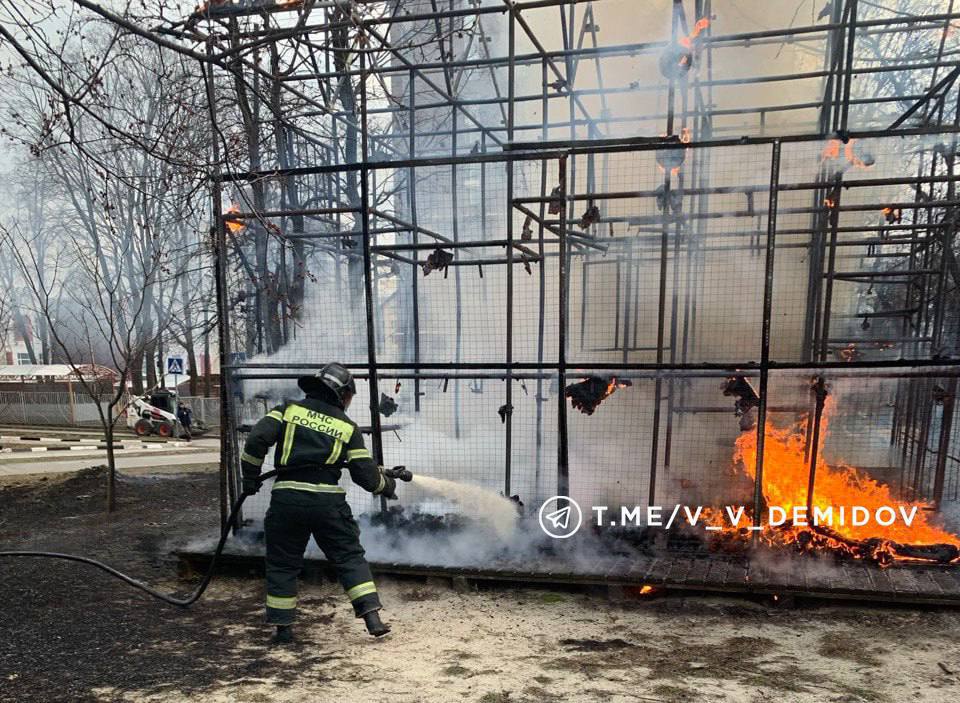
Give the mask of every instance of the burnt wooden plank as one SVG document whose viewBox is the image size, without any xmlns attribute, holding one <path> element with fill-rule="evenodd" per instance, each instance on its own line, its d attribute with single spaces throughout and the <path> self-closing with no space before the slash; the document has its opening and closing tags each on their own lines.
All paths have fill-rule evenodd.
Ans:
<svg viewBox="0 0 960 703">
<path fill-rule="evenodd" d="M 629 572 L 631 565 L 631 559 L 624 557 L 620 557 L 612 562 L 603 573 L 604 578 L 609 580 L 614 579 L 621 579 Z"/>
<path fill-rule="evenodd" d="M 862 562 L 843 562 L 843 569 L 846 576 L 845 583 L 845 592 L 852 594 L 869 594 L 873 589 L 871 577 L 878 570 L 876 566 Z"/>
<path fill-rule="evenodd" d="M 929 569 L 924 568 L 914 569 L 914 576 L 917 580 L 918 584 L 918 592 L 926 596 L 941 597 L 943 594 L 943 590 L 933 577 Z"/>
<path fill-rule="evenodd" d="M 887 569 L 875 568 L 868 572 L 870 580 L 874 587 L 874 592 L 880 594 L 885 594 L 892 597 L 895 593 L 894 586 L 890 579 Z"/>
<path fill-rule="evenodd" d="M 890 573 L 889 575 L 898 596 L 911 595 L 916 595 L 919 591 L 919 585 L 910 568 L 901 566 L 887 569 Z"/>
<path fill-rule="evenodd" d="M 956 596 L 960 595 L 960 568 L 956 567 L 939 568 L 935 567 L 928 571 L 931 577 L 939 586 L 944 594 L 948 594 Z"/>
<path fill-rule="evenodd" d="M 692 557 L 686 556 L 675 556 L 671 561 L 669 569 L 664 578 L 665 583 L 676 585 L 685 585 L 687 580 L 687 576 L 692 566 Z"/>
<path fill-rule="evenodd" d="M 623 577 L 632 582 L 640 581 L 650 567 L 652 561 L 652 557 L 642 556 L 638 556 L 632 560 L 629 568 Z"/>
<path fill-rule="evenodd" d="M 703 583 L 709 585 L 723 584 L 726 577 L 726 573 L 729 567 L 729 560 L 720 558 L 707 559 L 707 568 L 703 578 Z"/>
<path fill-rule="evenodd" d="M 642 579 L 643 583 L 663 583 L 664 579 L 664 573 L 668 567 L 667 562 L 659 557 L 654 557 L 650 563 Z"/>
<path fill-rule="evenodd" d="M 701 585 L 705 583 L 707 574 L 711 560 L 703 557 L 697 557 L 692 559 L 691 567 L 687 574 L 687 583 L 690 585 Z"/>
</svg>

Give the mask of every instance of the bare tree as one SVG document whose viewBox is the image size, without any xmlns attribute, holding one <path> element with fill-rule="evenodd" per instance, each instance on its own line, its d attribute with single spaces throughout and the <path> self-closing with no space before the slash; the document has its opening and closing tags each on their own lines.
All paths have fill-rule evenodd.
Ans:
<svg viewBox="0 0 960 703">
<path fill-rule="evenodd" d="M 122 414 L 128 383 L 142 393 L 144 365 L 149 387 L 157 382 L 155 361 L 172 326 L 184 327 L 184 309 L 192 297 L 210 290 L 203 236 L 208 218 L 204 160 L 208 140 L 202 90 L 190 91 L 183 86 L 196 84 L 193 65 L 133 37 L 104 35 L 99 39 L 113 58 L 100 69 L 96 86 L 86 97 L 99 106 L 97 120 L 85 113 L 72 116 L 68 136 L 50 124 L 50 94 L 28 74 L 16 76 L 10 109 L 16 112 L 8 132 L 35 154 L 29 166 L 46 190 L 40 204 L 55 203 L 58 215 L 53 238 L 38 206 L 15 216 L 0 234 L 9 253 L 11 289 L 21 294 L 14 312 L 34 316 L 49 339 L 52 354 L 72 367 L 82 389 L 96 404 L 106 440 L 109 473 L 108 510 L 116 507 L 114 433 Z M 105 384 L 94 361 L 117 372 L 119 385 Z M 182 278 L 190 271 L 197 290 L 187 288 Z M 118 133 L 111 125 L 124 124 L 129 134 Z"/>
<path fill-rule="evenodd" d="M 0 228 L 0 236 L 31 295 L 31 301 L 26 307 L 46 321 L 58 356 L 68 364 L 84 392 L 95 403 L 106 443 L 108 468 L 107 511 L 116 510 L 116 467 L 114 441 L 116 425 L 121 419 L 126 387 L 134 365 L 142 356 L 144 347 L 155 340 L 140 336 L 146 301 L 145 293 L 131 295 L 123 286 L 126 265 L 136 266 L 143 280 L 151 284 L 159 274 L 156 262 L 137 254 L 129 255 L 130 244 L 103 243 L 100 248 L 91 248 L 83 237 L 72 237 L 46 264 L 37 258 L 28 237 L 16 229 Z M 117 374 L 119 383 L 105 382 L 97 364 L 97 349 L 105 349 L 108 356 L 105 360 Z M 56 302 L 61 291 L 67 291 L 68 305 Z"/>
</svg>

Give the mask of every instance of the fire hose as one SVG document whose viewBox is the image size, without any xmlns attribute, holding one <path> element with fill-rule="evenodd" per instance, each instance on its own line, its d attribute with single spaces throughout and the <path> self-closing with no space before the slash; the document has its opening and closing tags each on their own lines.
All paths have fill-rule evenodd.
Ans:
<svg viewBox="0 0 960 703">
<path fill-rule="evenodd" d="M 83 556 L 53 552 L 39 551 L 0 551 L 0 557 L 37 557 L 58 559 L 91 565 L 124 582 L 166 603 L 182 607 L 188 607 L 197 601 L 203 595 L 210 583 L 232 527 L 248 494 L 241 494 L 234 504 L 221 532 L 219 540 L 207 570 L 202 580 L 192 593 L 181 599 L 172 594 L 167 594 L 157 590 L 152 587 L 97 560 Z M 384 471 L 384 475 L 394 479 L 409 482 L 413 477 L 412 473 L 403 466 L 398 466 Z M 261 483 L 276 476 L 279 472 L 275 470 L 260 475 L 257 480 Z"/>
</svg>

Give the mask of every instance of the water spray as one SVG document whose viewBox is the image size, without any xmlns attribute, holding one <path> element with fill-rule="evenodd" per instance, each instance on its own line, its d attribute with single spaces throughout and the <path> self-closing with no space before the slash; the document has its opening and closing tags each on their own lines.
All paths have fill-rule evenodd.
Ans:
<svg viewBox="0 0 960 703">
<path fill-rule="evenodd" d="M 500 539 L 506 540 L 513 535 L 518 517 L 518 506 L 516 502 L 489 489 L 474 485 L 422 475 L 413 475 L 403 467 L 394 467 L 402 471 L 398 475 L 402 480 L 409 481 L 425 491 L 457 502 L 466 513 L 490 522 Z M 404 474 L 410 478 L 403 478 Z"/>
</svg>

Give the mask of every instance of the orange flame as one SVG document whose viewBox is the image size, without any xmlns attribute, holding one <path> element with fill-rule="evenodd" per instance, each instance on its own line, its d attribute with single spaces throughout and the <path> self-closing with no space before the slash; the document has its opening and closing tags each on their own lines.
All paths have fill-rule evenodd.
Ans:
<svg viewBox="0 0 960 703">
<path fill-rule="evenodd" d="M 821 153 L 821 164 L 827 161 L 839 159 L 842 151 L 845 160 L 852 166 L 859 169 L 867 169 L 874 165 L 872 161 L 867 162 L 856 154 L 854 146 L 857 140 L 852 138 L 844 145 L 840 139 L 832 139 L 828 140 Z"/>
<path fill-rule="evenodd" d="M 844 153 L 848 162 L 857 168 L 865 169 L 870 167 L 874 164 L 866 162 L 856 155 L 854 151 L 854 145 L 857 140 L 851 138 L 845 146 Z"/>
<path fill-rule="evenodd" d="M 844 362 L 850 362 L 858 360 L 860 358 L 861 354 L 854 343 L 849 343 L 847 347 L 839 350 L 838 354 Z"/>
<path fill-rule="evenodd" d="M 239 213 L 240 211 L 238 204 L 232 203 L 230 208 L 225 213 L 224 221 L 226 226 L 232 234 L 236 234 L 243 230 L 246 226 L 245 224 L 240 221 L 235 219 L 231 219 L 225 216 L 234 213 Z"/>
<path fill-rule="evenodd" d="M 606 389 L 601 398 L 601 400 L 605 399 L 612 395 L 618 388 L 626 388 L 633 384 L 628 381 L 620 381 L 615 377 L 611 377 Z M 584 379 L 585 381 L 589 379 Z"/>
<path fill-rule="evenodd" d="M 898 554 L 897 546 L 947 545 L 960 548 L 960 538 L 933 523 L 926 502 L 896 500 L 889 486 L 874 479 L 861 470 L 840 461 L 830 464 L 825 461 L 822 450 L 833 408 L 833 399 L 828 397 L 822 417 L 820 446 L 817 453 L 813 498 L 807 520 L 812 523 L 815 510 L 824 515 L 829 510 L 834 519 L 828 530 L 812 530 L 808 527 L 793 525 L 791 519 L 779 527 L 767 524 L 767 515 L 763 516 L 760 538 L 770 544 L 795 546 L 803 550 L 826 549 L 862 559 L 868 556 L 883 567 L 895 561 L 914 562 L 931 560 Z M 806 417 L 796 423 L 780 429 L 768 421 L 765 428 L 763 494 L 767 506 L 779 506 L 792 518 L 794 507 L 806 510 L 810 466 L 806 457 Z M 735 444 L 734 460 L 752 480 L 755 476 L 757 451 L 757 435 L 754 430 L 740 435 Z M 724 522 L 718 511 L 712 511 L 708 520 L 720 526 L 726 535 L 746 539 L 744 532 Z M 854 506 L 861 506 L 869 511 L 871 518 L 865 525 L 853 525 L 849 514 Z M 892 508 L 898 518 L 889 525 L 881 525 L 873 518 L 880 508 Z M 908 514 L 915 513 L 909 526 L 901 519 L 901 507 Z M 843 506 L 847 513 L 844 524 L 839 524 L 838 512 Z"/>
<path fill-rule="evenodd" d="M 827 143 L 822 152 L 821 158 L 821 162 L 839 158 L 841 150 L 841 141 L 837 139 L 830 139 Z"/>
<path fill-rule="evenodd" d="M 828 197 L 824 199 L 824 203 L 826 207 L 831 209 L 835 207 L 836 207 L 836 200 Z"/>
<path fill-rule="evenodd" d="M 709 19 L 705 18 L 700 18 L 695 24 L 690 34 L 685 37 L 679 39 L 678 43 L 685 48 L 690 48 L 693 40 L 699 36 L 701 32 L 708 28 L 710 24 Z"/>
<path fill-rule="evenodd" d="M 671 167 L 670 172 L 671 176 L 677 176 L 681 170 L 681 166 Z M 667 173 L 663 166 L 658 163 L 656 165 L 658 169 L 661 173 Z"/>
</svg>

